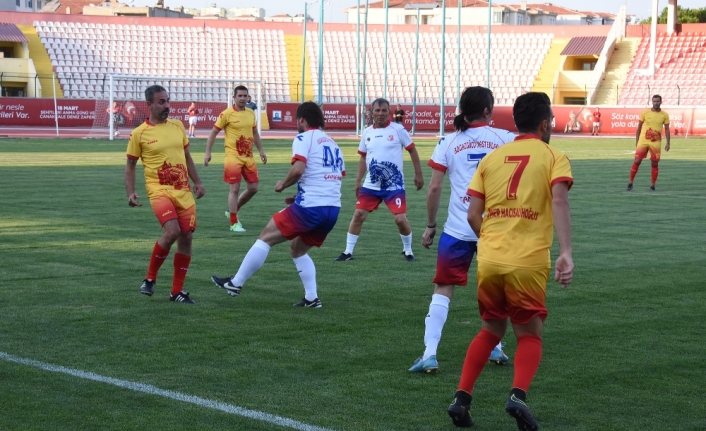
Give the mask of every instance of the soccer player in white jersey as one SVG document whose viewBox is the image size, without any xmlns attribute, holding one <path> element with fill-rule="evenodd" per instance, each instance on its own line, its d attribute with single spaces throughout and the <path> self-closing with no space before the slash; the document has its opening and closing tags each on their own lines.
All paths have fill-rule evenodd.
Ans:
<svg viewBox="0 0 706 431">
<path fill-rule="evenodd" d="M 390 104 L 388 100 L 379 97 L 372 104 L 373 125 L 364 130 L 358 151 L 360 158 L 356 180 L 356 209 L 348 230 L 346 250 L 334 261 L 348 261 L 353 259 L 353 252 L 364 222 L 370 212 L 378 208 L 379 204 L 384 201 L 386 205 L 393 215 L 401 236 L 405 260 L 412 263 L 415 259 L 412 250 L 412 228 L 406 216 L 406 200 L 403 170 L 403 148 L 409 152 L 415 171 L 414 183 L 417 190 L 421 189 L 424 183 L 419 156 L 410 136 L 402 124 L 390 123 Z M 364 176 L 365 182 L 361 184 Z"/>
<path fill-rule="evenodd" d="M 470 199 L 466 192 L 471 179 L 481 159 L 496 148 L 515 139 L 515 135 L 507 131 L 489 127 L 494 105 L 494 97 L 489 89 L 482 87 L 468 87 L 463 92 L 459 103 L 460 113 L 454 120 L 455 132 L 442 138 L 436 147 L 428 164 L 433 170 L 427 194 L 427 227 L 422 237 L 422 244 L 426 249 L 433 243 L 437 228 L 437 216 L 444 178 L 448 171 L 451 188 L 448 215 L 443 232 L 439 238 L 436 275 L 433 280 L 434 292 L 425 321 L 425 352 L 408 371 L 415 372 L 432 373 L 438 370 L 436 355 L 455 285 L 466 286 L 470 264 L 475 253 L 478 239 L 467 221 L 467 213 Z M 503 352 L 501 344 L 497 344 L 488 360 L 501 365 L 509 360 Z"/>
<path fill-rule="evenodd" d="M 325 124 L 323 113 L 320 107 L 311 101 L 300 105 L 296 112 L 297 125 L 299 133 L 293 141 L 292 166 L 285 179 L 277 182 L 274 189 L 278 193 L 293 185 L 297 185 L 297 194 L 284 200 L 289 206 L 273 216 L 243 260 L 237 273 L 233 277 L 223 278 L 212 276 L 212 281 L 232 296 L 239 295 L 244 284 L 264 263 L 272 246 L 290 240 L 291 254 L 304 286 L 305 294 L 304 299 L 293 305 L 298 307 L 321 308 L 322 304 L 317 294 L 316 271 L 313 261 L 307 253 L 312 246 L 320 247 L 336 223 L 341 203 L 341 184 L 345 169 L 342 153 L 335 141 L 322 131 Z"/>
</svg>

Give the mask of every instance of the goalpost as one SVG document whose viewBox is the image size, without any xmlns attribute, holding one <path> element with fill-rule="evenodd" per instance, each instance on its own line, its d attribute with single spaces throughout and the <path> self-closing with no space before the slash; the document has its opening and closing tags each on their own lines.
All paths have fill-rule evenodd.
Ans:
<svg viewBox="0 0 706 431">
<path fill-rule="evenodd" d="M 132 75 L 108 75 L 104 91 L 97 94 L 94 123 L 91 132 L 90 137 L 107 137 L 111 140 L 125 132 L 127 133 L 150 117 L 144 97 L 144 90 L 151 85 L 162 85 L 170 95 L 170 118 L 182 120 L 188 132 L 189 128 L 188 108 L 194 102 L 197 110 L 197 120 L 196 129 L 202 131 L 206 129 L 210 131 L 219 114 L 232 104 L 234 87 L 244 85 L 249 89 L 252 100 L 257 105 L 256 118 L 258 132 L 261 132 L 261 124 L 260 113 L 266 103 L 262 80 L 231 78 L 227 79 Z"/>
</svg>

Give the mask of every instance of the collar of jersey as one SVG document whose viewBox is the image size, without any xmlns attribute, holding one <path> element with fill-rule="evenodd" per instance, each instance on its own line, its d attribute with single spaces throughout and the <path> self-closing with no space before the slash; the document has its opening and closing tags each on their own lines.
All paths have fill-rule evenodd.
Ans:
<svg viewBox="0 0 706 431">
<path fill-rule="evenodd" d="M 384 127 L 379 128 L 375 127 L 374 123 L 373 125 L 373 129 L 382 129 L 387 128 L 391 123 L 389 119 L 388 121 L 385 125 Z"/>
<path fill-rule="evenodd" d="M 488 126 L 488 124 L 486 123 L 476 123 L 470 124 L 472 123 L 467 123 L 469 128 L 478 128 Z"/>
<path fill-rule="evenodd" d="M 536 139 L 541 141 L 541 137 L 535 134 L 520 134 L 522 135 L 518 135 L 515 139 L 515 141 L 532 139 Z"/>
<path fill-rule="evenodd" d="M 148 124 L 146 125 L 153 126 L 158 126 L 159 124 L 156 124 L 152 123 L 149 119 L 147 119 L 144 121 Z M 165 119 L 165 122 L 161 123 L 160 124 L 167 124 L 165 123 L 167 122 Z"/>
</svg>

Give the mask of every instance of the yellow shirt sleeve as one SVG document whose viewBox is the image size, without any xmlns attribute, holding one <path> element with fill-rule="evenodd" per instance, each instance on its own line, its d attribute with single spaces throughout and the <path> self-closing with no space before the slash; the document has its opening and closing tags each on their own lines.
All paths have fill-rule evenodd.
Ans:
<svg viewBox="0 0 706 431">
<path fill-rule="evenodd" d="M 479 165 L 471 181 L 468 189 L 467 194 L 474 197 L 485 199 L 485 187 L 482 173 L 484 169 L 484 159 L 479 164 Z"/>
<path fill-rule="evenodd" d="M 646 110 L 641 112 L 639 119 L 640 122 L 644 123 L 646 119 L 646 112 L 649 112 L 647 111 Z"/>
<path fill-rule="evenodd" d="M 551 173 L 551 186 L 561 182 L 568 182 L 569 190 L 573 184 L 573 177 L 572 177 L 570 161 L 566 155 L 562 153 L 557 158 L 552 168 Z"/>
<path fill-rule="evenodd" d="M 139 134 L 137 130 L 134 130 L 131 134 L 128 141 L 127 153 L 127 157 L 131 159 L 138 160 L 141 156 L 141 146 L 139 142 Z"/>
<path fill-rule="evenodd" d="M 665 125 L 669 125 L 670 121 L 669 115 L 666 111 L 662 111 L 664 114 L 664 120 L 663 124 Z"/>
<path fill-rule="evenodd" d="M 227 111 L 223 111 L 219 116 L 214 126 L 220 130 L 223 130 L 226 126 L 228 122 L 228 118 Z"/>
</svg>

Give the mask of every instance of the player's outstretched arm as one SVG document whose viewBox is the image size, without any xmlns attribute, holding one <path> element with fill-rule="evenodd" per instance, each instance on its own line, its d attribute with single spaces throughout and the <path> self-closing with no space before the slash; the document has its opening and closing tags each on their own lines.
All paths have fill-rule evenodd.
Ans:
<svg viewBox="0 0 706 431">
<path fill-rule="evenodd" d="M 253 141 L 255 145 L 259 152 L 260 157 L 264 165 L 267 163 L 267 157 L 263 149 L 261 141 L 261 138 L 257 129 L 258 128 L 254 128 L 253 131 Z"/>
<path fill-rule="evenodd" d="M 552 186 L 552 209 L 554 221 L 554 225 L 559 242 L 560 250 L 560 254 L 555 264 L 555 281 L 558 281 L 564 289 L 571 283 L 574 269 L 574 265 L 572 257 L 571 223 L 570 214 L 570 209 L 568 197 L 569 184 L 566 182 L 561 182 Z"/>
<path fill-rule="evenodd" d="M 128 203 L 130 207 L 140 206 L 139 197 L 135 192 L 136 164 L 137 160 L 132 159 L 128 158 L 126 163 L 125 174 L 124 180 L 128 199 Z"/>
<path fill-rule="evenodd" d="M 285 179 L 277 181 L 275 187 L 275 191 L 279 193 L 288 187 L 292 185 L 297 183 L 305 171 L 306 163 L 300 160 L 295 160 L 287 175 Z"/>
<path fill-rule="evenodd" d="M 424 185 L 423 174 L 419 157 L 416 147 L 410 150 L 409 152 L 414 168 L 415 172 L 414 183 L 417 190 L 421 190 Z"/>
<path fill-rule="evenodd" d="M 220 131 L 220 129 L 214 127 L 210 133 L 206 143 L 206 148 L 204 158 L 204 166 L 208 166 L 208 164 L 211 160 L 211 151 L 214 144 L 216 138 Z"/>
<path fill-rule="evenodd" d="M 184 151 L 185 155 L 188 174 L 194 184 L 194 190 L 196 198 L 199 199 L 205 195 L 205 189 L 202 184 L 192 157 L 188 148 L 185 148 Z"/>
<path fill-rule="evenodd" d="M 443 187 L 443 180 L 446 173 L 433 169 L 431 180 L 428 188 L 426 201 L 427 205 L 427 226 L 422 236 L 422 246 L 426 248 L 433 244 L 434 237 L 437 230 L 437 224 L 436 217 L 440 203 L 440 199 Z"/>
</svg>

